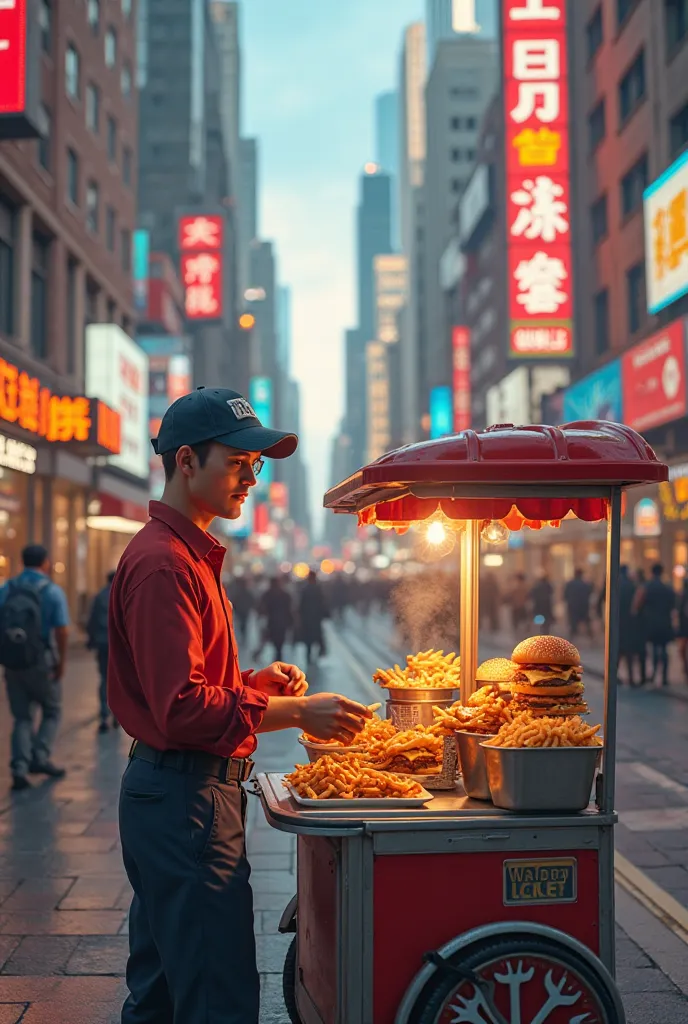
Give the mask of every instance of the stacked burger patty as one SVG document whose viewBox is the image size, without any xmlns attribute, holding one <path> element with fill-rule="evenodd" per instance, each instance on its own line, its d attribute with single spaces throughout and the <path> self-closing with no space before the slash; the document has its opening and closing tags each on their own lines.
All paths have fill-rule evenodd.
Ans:
<svg viewBox="0 0 688 1024">
<path fill-rule="evenodd" d="M 584 689 L 579 651 L 573 644 L 562 638 L 544 635 L 531 637 L 521 642 L 513 651 L 512 660 L 515 664 L 511 687 L 512 696 L 511 707 L 514 711 L 529 711 L 535 715 L 560 716 L 572 716 L 588 713 L 588 707 L 583 696 Z"/>
</svg>

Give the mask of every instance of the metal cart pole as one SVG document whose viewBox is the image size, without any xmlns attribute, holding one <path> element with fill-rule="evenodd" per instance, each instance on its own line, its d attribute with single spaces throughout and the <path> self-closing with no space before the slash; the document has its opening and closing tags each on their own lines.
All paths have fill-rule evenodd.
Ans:
<svg viewBox="0 0 688 1024">
<path fill-rule="evenodd" d="M 477 520 L 467 520 L 461 536 L 460 628 L 461 681 L 460 686 L 461 700 L 464 706 L 475 689 L 478 659 L 479 609 L 479 570 L 481 522 Z"/>
<path fill-rule="evenodd" d="M 602 813 L 610 813 L 614 810 L 617 708 L 617 679 L 619 644 L 619 590 L 622 493 L 620 487 L 611 488 L 610 502 L 608 511 L 605 633 L 604 753 L 602 785 L 600 809 Z"/>
</svg>

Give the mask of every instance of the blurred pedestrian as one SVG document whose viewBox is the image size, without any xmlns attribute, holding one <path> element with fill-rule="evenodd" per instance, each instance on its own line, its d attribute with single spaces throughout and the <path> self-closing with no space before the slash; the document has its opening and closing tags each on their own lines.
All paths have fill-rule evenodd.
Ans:
<svg viewBox="0 0 688 1024">
<path fill-rule="evenodd" d="M 678 597 L 677 605 L 678 615 L 678 629 L 677 633 L 679 641 L 679 648 L 684 675 L 685 680 L 688 682 L 688 574 L 684 578 L 681 592 Z"/>
<path fill-rule="evenodd" d="M 233 610 L 233 619 L 237 638 L 241 643 L 248 639 L 248 626 L 251 613 L 254 607 L 254 596 L 248 581 L 245 576 L 234 576 L 225 588 Z"/>
<path fill-rule="evenodd" d="M 636 607 L 639 614 L 643 615 L 647 631 L 647 639 L 652 648 L 652 662 L 653 666 L 652 681 L 656 681 L 659 669 L 661 669 L 661 686 L 668 686 L 668 644 L 674 640 L 673 615 L 676 604 L 676 597 L 673 588 L 663 581 L 664 567 L 659 563 L 652 566 L 651 579 L 647 582 L 639 593 L 639 597 Z"/>
<path fill-rule="evenodd" d="M 265 641 L 271 643 L 275 649 L 275 659 L 281 662 L 283 648 L 286 641 L 287 634 L 294 624 L 294 617 L 292 601 L 290 596 L 284 588 L 282 576 L 278 575 L 272 579 L 268 588 L 260 601 L 259 614 L 263 618 L 264 627 L 261 638 L 261 651 Z M 260 649 L 255 656 L 259 655 Z"/>
<path fill-rule="evenodd" d="M 307 579 L 301 590 L 299 604 L 299 639 L 306 645 L 307 662 L 311 664 L 313 648 L 318 647 L 318 659 L 326 654 L 326 650 L 323 629 L 323 623 L 330 615 L 326 597 L 322 586 L 318 581 L 316 572 L 311 570 Z"/>
<path fill-rule="evenodd" d="M 592 637 L 590 619 L 590 603 L 592 592 L 592 585 L 584 579 L 584 572 L 582 568 L 577 568 L 572 579 L 567 582 L 564 588 L 564 599 L 567 609 L 571 641 L 575 638 L 581 626 Z"/>
<path fill-rule="evenodd" d="M 486 620 L 488 628 L 493 633 L 498 632 L 500 624 L 500 610 L 501 594 L 499 584 L 495 574 L 490 572 L 484 575 L 480 583 L 480 616 L 482 621 Z"/>
<path fill-rule="evenodd" d="M 98 593 L 93 600 L 87 624 L 87 646 L 89 650 L 95 650 L 100 679 L 99 688 L 99 698 L 100 720 L 98 732 L 105 733 L 109 730 L 110 720 L 110 713 L 107 701 L 107 676 L 109 653 L 109 629 L 108 624 L 110 595 L 115 572 L 111 571 L 108 575 L 106 584 Z M 113 727 L 117 727 L 117 722 L 113 719 Z"/>
<path fill-rule="evenodd" d="M 618 669 L 622 660 L 626 662 L 627 672 L 627 681 L 630 686 L 643 685 L 646 681 L 646 676 L 644 650 L 644 642 L 639 645 L 637 630 L 637 616 L 634 612 L 637 587 L 629 574 L 628 565 L 621 565 L 619 579 L 619 656 L 617 666 L 617 679 L 620 686 L 622 682 L 618 675 Z M 637 658 L 640 662 L 640 676 L 637 683 L 635 679 L 635 662 Z M 604 612 L 606 589 L 606 585 L 602 592 L 600 600 L 603 616 Z"/>
<path fill-rule="evenodd" d="M 519 634 L 528 617 L 529 588 L 525 574 L 521 572 L 517 572 L 514 576 L 507 598 L 511 612 L 511 620 L 512 628 L 515 634 Z"/>
<path fill-rule="evenodd" d="M 541 626 L 543 634 L 549 634 L 554 620 L 553 601 L 554 594 L 553 587 L 544 569 L 539 578 L 532 588 L 529 595 L 531 604 L 533 621 L 537 625 Z"/>
<path fill-rule="evenodd" d="M 70 622 L 66 594 L 50 577 L 51 565 L 48 550 L 41 545 L 31 544 L 22 550 L 24 570 L 0 589 L 0 663 L 4 666 L 9 705 L 14 722 L 11 743 L 12 790 L 20 791 L 30 787 L 29 774 L 38 774 L 61 779 L 66 770 L 55 765 L 50 759 L 60 720 L 62 705 L 62 679 L 65 672 L 68 631 Z M 36 732 L 33 721 L 35 709 L 41 709 L 41 722 Z"/>
</svg>

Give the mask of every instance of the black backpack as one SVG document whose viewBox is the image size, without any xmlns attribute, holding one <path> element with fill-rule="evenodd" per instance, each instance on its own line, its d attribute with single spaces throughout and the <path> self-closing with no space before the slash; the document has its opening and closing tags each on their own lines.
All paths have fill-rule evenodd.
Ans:
<svg viewBox="0 0 688 1024">
<path fill-rule="evenodd" d="M 46 579 L 38 581 L 35 585 L 21 584 L 16 580 L 9 581 L 7 598 L 0 608 L 0 664 L 9 670 L 19 671 L 34 668 L 45 663 L 46 647 L 43 637 L 41 595 L 50 582 Z"/>
</svg>

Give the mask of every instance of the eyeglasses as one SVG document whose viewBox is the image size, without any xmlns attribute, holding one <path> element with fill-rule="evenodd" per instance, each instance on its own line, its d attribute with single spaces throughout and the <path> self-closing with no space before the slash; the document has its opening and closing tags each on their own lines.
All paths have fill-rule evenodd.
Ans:
<svg viewBox="0 0 688 1024">
<path fill-rule="evenodd" d="M 260 474 L 264 466 L 264 460 L 261 458 L 257 458 L 251 465 L 254 476 L 258 477 Z"/>
</svg>

